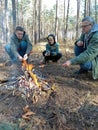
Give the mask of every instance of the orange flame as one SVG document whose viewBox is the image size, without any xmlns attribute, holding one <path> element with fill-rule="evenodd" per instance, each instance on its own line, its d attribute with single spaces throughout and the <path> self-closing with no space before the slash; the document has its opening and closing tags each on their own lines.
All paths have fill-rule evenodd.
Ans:
<svg viewBox="0 0 98 130">
<path fill-rule="evenodd" d="M 37 77 L 32 71 L 32 70 L 34 67 L 34 65 L 32 64 L 28 64 L 26 60 L 23 60 L 22 65 L 24 68 L 25 66 L 26 71 L 29 72 L 30 75 L 34 81 L 35 84 L 39 87 L 40 87 L 40 83 L 39 85 Z"/>
<path fill-rule="evenodd" d="M 23 60 L 22 64 L 23 68 L 24 66 L 27 71 L 31 71 L 34 67 L 34 65 L 32 64 L 28 64 L 26 60 Z"/>
</svg>

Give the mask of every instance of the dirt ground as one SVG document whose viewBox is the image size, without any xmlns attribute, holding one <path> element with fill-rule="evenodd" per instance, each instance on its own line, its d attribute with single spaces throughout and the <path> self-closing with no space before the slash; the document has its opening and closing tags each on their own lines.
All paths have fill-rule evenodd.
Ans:
<svg viewBox="0 0 98 130">
<path fill-rule="evenodd" d="M 42 58 L 42 50 L 43 52 L 45 46 L 41 43 L 34 46 L 33 50 L 33 54 L 29 57 L 29 63 L 31 63 L 35 65 L 34 69 L 36 70 L 38 74 L 45 78 L 45 80 L 49 83 L 50 87 L 51 88 L 47 91 L 42 91 L 41 94 L 35 96 L 37 98 L 36 102 L 32 102 L 31 98 L 27 98 L 26 95 L 22 94 L 22 92 L 17 89 L 17 80 L 21 75 L 21 68 L 20 66 L 12 65 L 5 65 L 5 63 L 8 59 L 8 57 L 4 50 L 3 46 L 0 46 L 0 56 L 1 54 L 0 61 L 0 126 L 1 130 L 98 130 L 98 80 L 93 80 L 92 77 L 91 72 L 87 73 L 89 74 L 75 75 L 74 72 L 80 68 L 77 66 L 72 66 L 68 68 L 64 68 L 62 65 L 65 61 L 66 60 L 73 56 L 74 56 L 73 51 L 73 45 L 66 48 L 63 44 L 60 48 L 63 54 L 63 56 L 58 63 L 54 63 L 50 62 L 51 63 L 44 65 L 46 66 L 39 65 L 40 61 Z M 29 112 L 29 114 L 25 116 L 26 112 Z M 7 125 L 7 129 L 5 128 Z M 1 125 L 4 124 L 4 126 Z"/>
</svg>

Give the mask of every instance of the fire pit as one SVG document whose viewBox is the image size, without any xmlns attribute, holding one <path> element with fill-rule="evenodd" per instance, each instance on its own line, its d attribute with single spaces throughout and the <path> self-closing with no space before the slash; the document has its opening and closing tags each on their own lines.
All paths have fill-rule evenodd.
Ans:
<svg viewBox="0 0 98 130">
<path fill-rule="evenodd" d="M 38 100 L 40 95 L 42 98 L 42 92 L 48 92 L 48 90 L 52 90 L 52 89 L 51 85 L 47 82 L 47 80 L 46 76 L 43 76 L 43 75 L 40 71 L 36 70 L 34 65 L 32 64 L 27 63 L 27 61 L 25 60 L 23 61 L 21 67 L 20 65 L 16 65 L 16 63 L 13 69 L 13 71 L 15 71 L 14 75 L 11 73 L 12 74 L 11 79 L 6 80 L 2 81 L 2 84 L 0 84 L 0 88 L 1 92 L 8 90 L 12 90 L 9 92 L 12 92 L 13 96 L 19 94 L 19 95 L 23 95 L 26 99 L 28 99 L 32 100 L 33 103 L 36 103 Z M 19 73 L 17 76 L 18 71 Z"/>
<path fill-rule="evenodd" d="M 19 90 L 20 91 L 25 94 L 27 98 L 32 98 L 33 103 L 37 102 L 38 101 L 38 97 L 40 96 L 42 91 L 47 91 L 51 89 L 51 88 L 49 84 L 46 80 L 46 78 L 43 78 L 42 80 L 42 76 L 39 76 L 38 72 L 36 75 L 36 72 L 34 68 L 34 65 L 32 64 L 27 63 L 27 62 L 25 59 L 22 63 L 22 70 L 24 73 L 24 75 L 20 76 L 18 79 L 17 85 Z"/>
</svg>

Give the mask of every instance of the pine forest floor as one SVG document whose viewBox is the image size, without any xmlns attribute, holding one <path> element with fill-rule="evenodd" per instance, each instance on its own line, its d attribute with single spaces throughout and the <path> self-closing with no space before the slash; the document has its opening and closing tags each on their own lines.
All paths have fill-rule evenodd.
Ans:
<svg viewBox="0 0 98 130">
<path fill-rule="evenodd" d="M 0 82 L 0 130 L 98 130 L 98 80 L 94 80 L 93 81 L 92 76 L 90 71 L 88 74 L 77 75 L 73 74 L 74 72 L 75 71 L 79 69 L 79 67 L 75 65 L 67 68 L 64 68 L 62 65 L 66 60 L 74 56 L 73 49 L 73 45 L 71 45 L 67 47 L 64 45 L 59 46 L 61 51 L 62 51 L 63 55 L 59 62 L 58 63 L 54 63 L 50 62 L 50 63 L 45 65 L 41 65 L 39 64 L 42 59 L 42 52 L 45 48 L 45 44 L 43 43 L 39 43 L 33 47 L 33 52 L 29 58 L 29 63 L 33 64 L 35 66 L 34 68 L 39 74 L 44 76 L 51 87 L 52 88 L 47 91 L 42 91 L 41 95 L 36 95 L 35 102 L 32 102 L 32 99 L 27 98 L 24 94 L 18 90 L 16 90 L 17 77 L 21 76 L 20 75 L 21 68 L 20 66 L 16 67 L 15 65 L 11 65 L 5 66 L 5 62 L 9 59 L 2 45 L 0 47 Z M 25 116 L 26 113 L 30 113 L 26 115 Z"/>
</svg>

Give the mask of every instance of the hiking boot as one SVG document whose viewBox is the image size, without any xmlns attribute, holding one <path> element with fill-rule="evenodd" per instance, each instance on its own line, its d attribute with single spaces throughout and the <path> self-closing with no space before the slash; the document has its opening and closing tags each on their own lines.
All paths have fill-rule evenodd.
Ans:
<svg viewBox="0 0 98 130">
<path fill-rule="evenodd" d="M 88 73 L 88 70 L 82 69 L 83 68 L 79 69 L 79 70 L 74 72 L 74 74 L 84 74 Z"/>
</svg>

